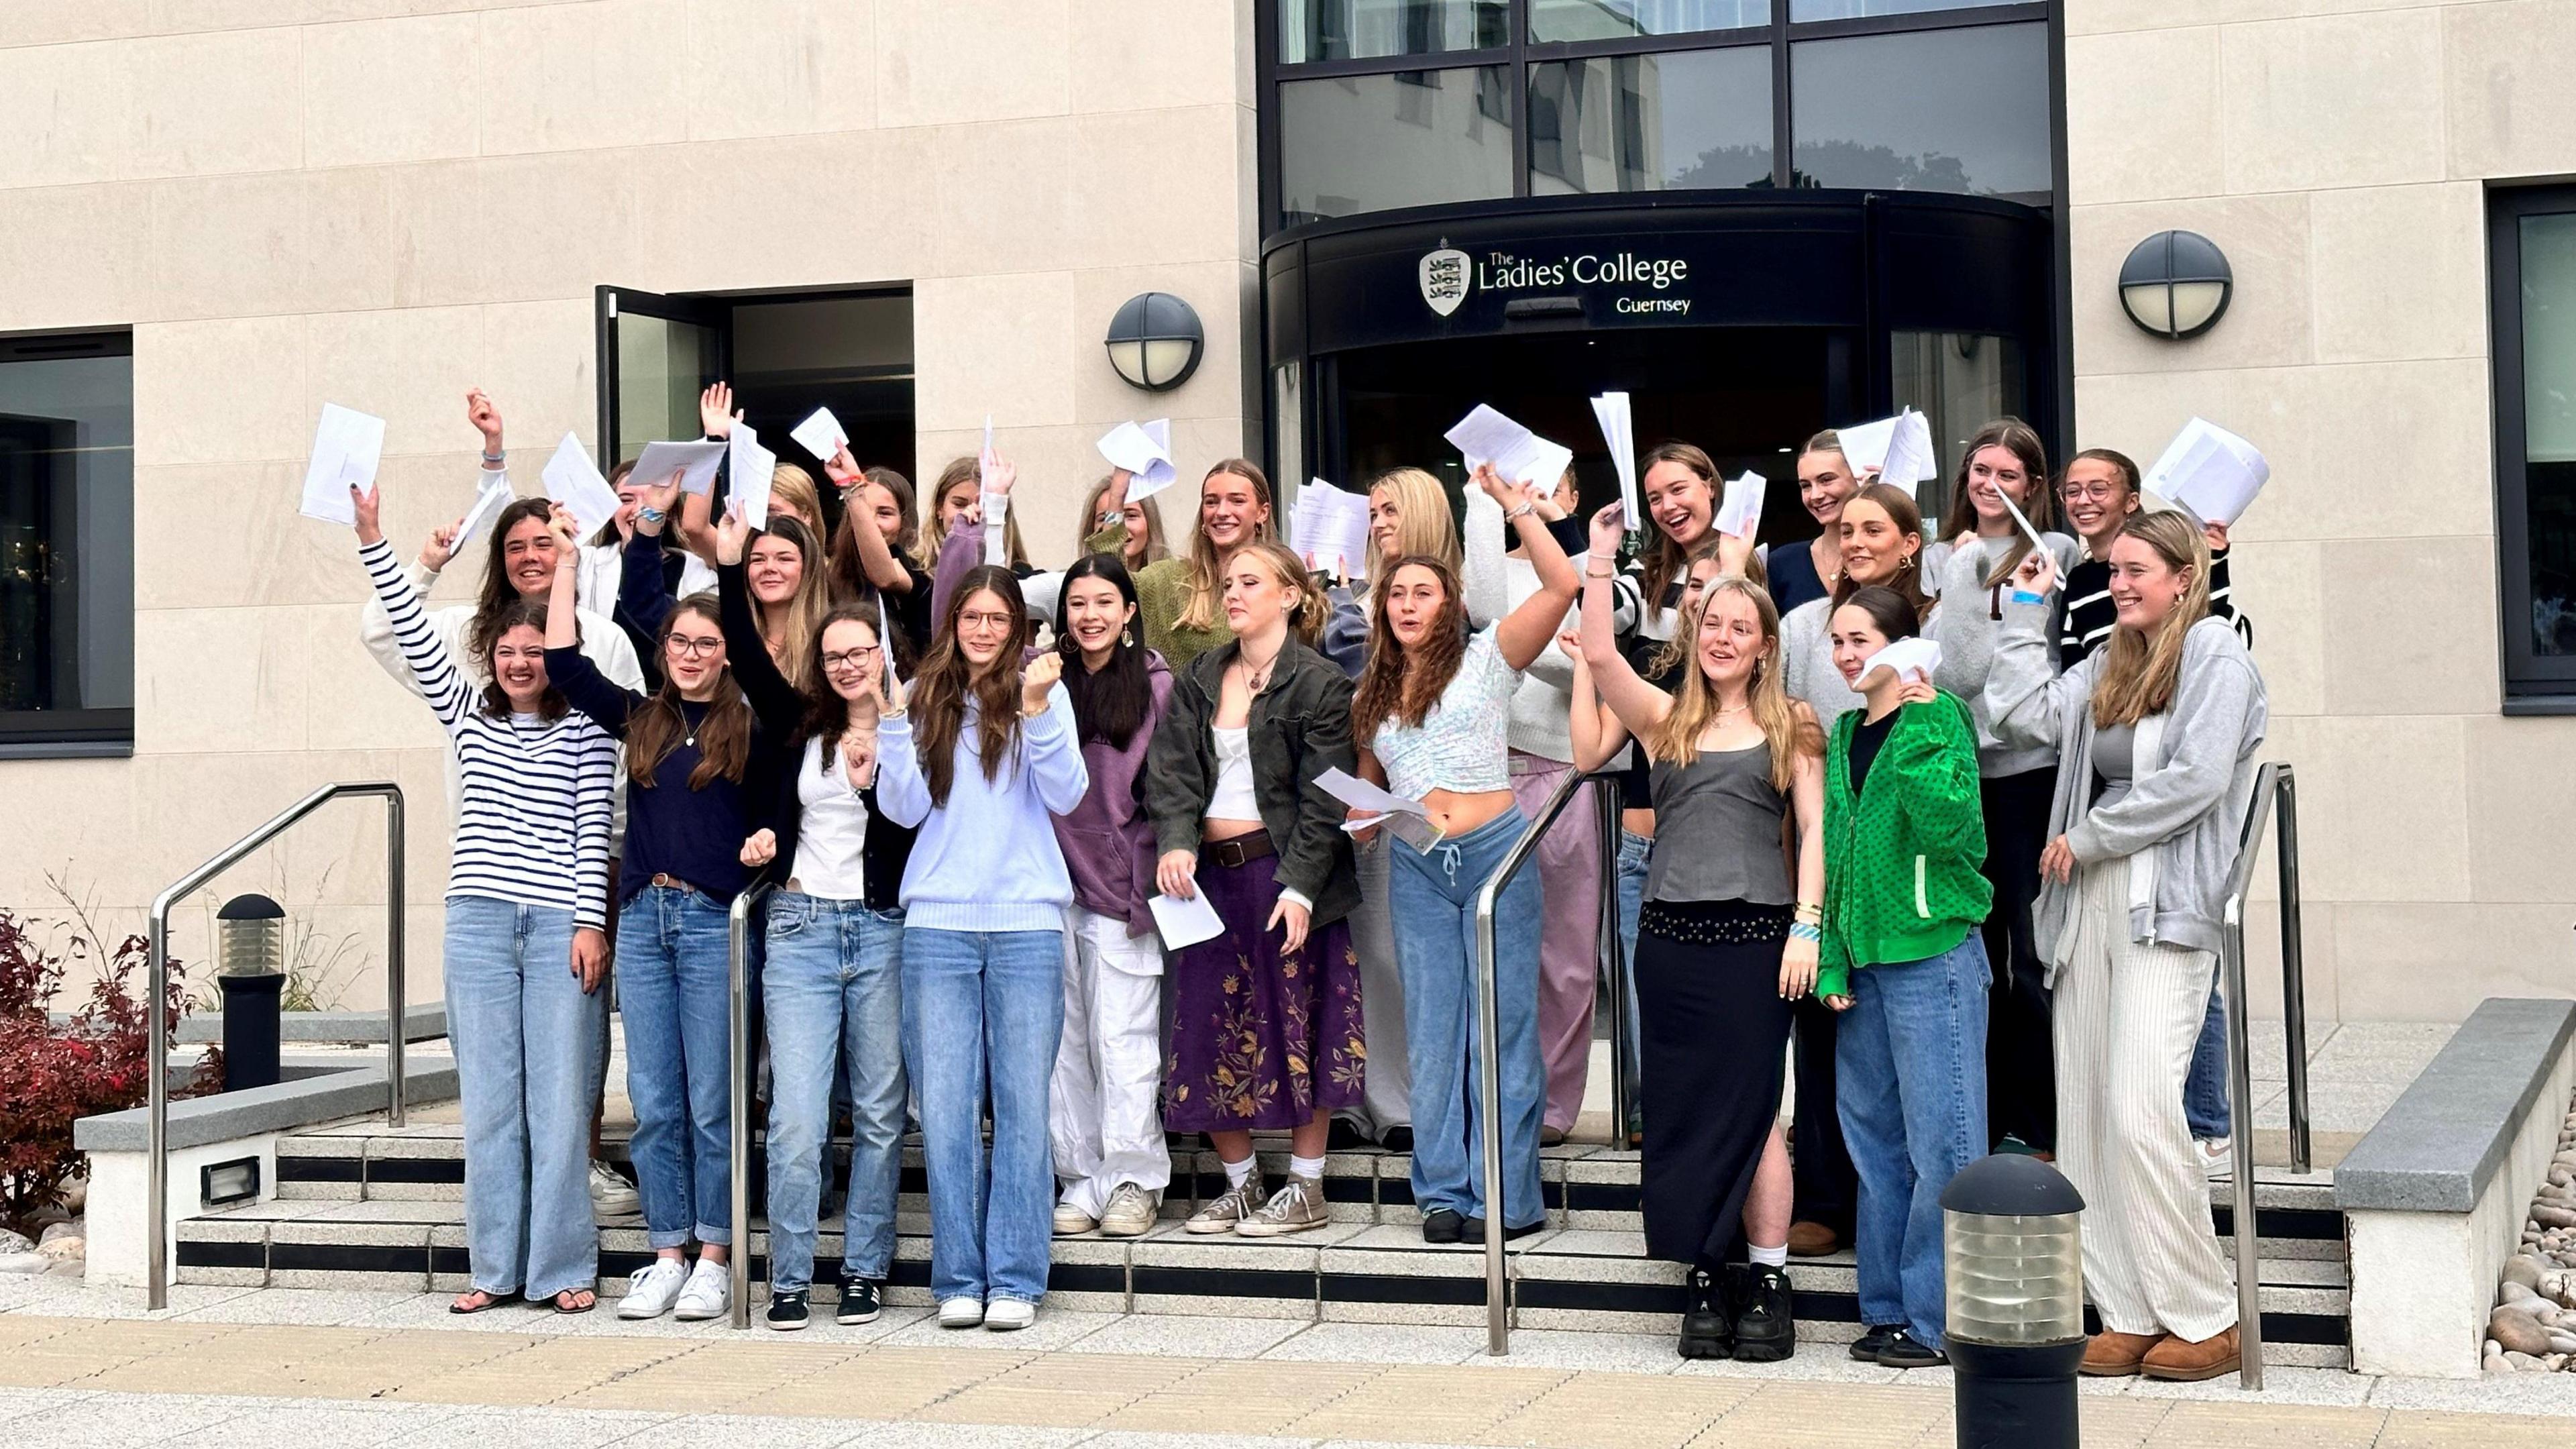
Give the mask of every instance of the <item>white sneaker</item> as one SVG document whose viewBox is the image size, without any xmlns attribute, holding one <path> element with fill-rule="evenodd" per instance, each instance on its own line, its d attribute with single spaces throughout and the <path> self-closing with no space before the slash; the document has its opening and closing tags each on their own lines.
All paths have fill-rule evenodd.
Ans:
<svg viewBox="0 0 2576 1449">
<path fill-rule="evenodd" d="M 1099 1222 L 1077 1205 L 1068 1201 L 1058 1203 L 1052 1212 L 1052 1234 L 1057 1237 L 1078 1236 L 1090 1233 L 1100 1226 Z"/>
<path fill-rule="evenodd" d="M 1014 1331 L 1027 1328 L 1033 1324 L 1036 1314 L 1035 1305 L 1026 1301 L 1008 1298 L 994 1298 L 986 1305 L 983 1316 L 983 1326 L 990 1331 Z"/>
<path fill-rule="evenodd" d="M 678 1259 L 657 1257 L 652 1263 L 630 1274 L 629 1288 L 619 1305 L 618 1314 L 621 1319 L 636 1320 L 657 1318 L 670 1311 L 688 1276 L 688 1268 Z"/>
<path fill-rule="evenodd" d="M 2195 1145 L 2205 1174 L 2212 1178 L 2231 1177 L 2234 1170 L 2234 1154 L 2232 1135 L 2211 1139 L 2195 1139 Z"/>
<path fill-rule="evenodd" d="M 730 1273 L 726 1266 L 701 1258 L 689 1271 L 685 1285 L 677 1295 L 675 1316 L 682 1321 L 706 1321 L 724 1316 L 730 1307 Z"/>
<path fill-rule="evenodd" d="M 600 1216 L 634 1215 L 641 1208 L 638 1190 L 604 1161 L 593 1159 L 590 1164 L 588 1186 L 595 1213 Z"/>
<path fill-rule="evenodd" d="M 944 1329 L 962 1329 L 975 1327 L 985 1322 L 986 1306 L 977 1299 L 960 1296 L 941 1301 L 938 1310 L 938 1323 Z"/>
</svg>

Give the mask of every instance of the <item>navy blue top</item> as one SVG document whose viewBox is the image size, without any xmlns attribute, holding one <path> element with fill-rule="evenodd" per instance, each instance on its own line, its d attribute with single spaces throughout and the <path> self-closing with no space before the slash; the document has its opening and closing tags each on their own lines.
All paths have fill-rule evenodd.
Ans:
<svg viewBox="0 0 2576 1449">
<path fill-rule="evenodd" d="M 1815 566 L 1809 542 L 1802 540 L 1795 543 L 1771 547 L 1766 556 L 1770 593 L 1779 614 L 1784 616 L 1801 605 L 1827 596 L 1828 590 Z"/>
<path fill-rule="evenodd" d="M 739 853 L 747 836 L 768 825 L 774 798 L 774 753 L 757 721 L 743 781 L 717 777 L 701 789 L 690 788 L 690 777 L 703 756 L 693 737 L 712 706 L 682 701 L 680 707 L 688 729 L 655 770 L 650 788 L 629 776 L 627 829 L 619 878 L 619 901 L 631 901 L 658 873 L 676 877 L 725 905 L 750 882 L 754 872 L 740 863 Z M 648 697 L 625 690 L 602 676 L 577 648 L 547 651 L 549 679 L 575 707 L 623 741 L 632 715 L 654 705 Z"/>
</svg>

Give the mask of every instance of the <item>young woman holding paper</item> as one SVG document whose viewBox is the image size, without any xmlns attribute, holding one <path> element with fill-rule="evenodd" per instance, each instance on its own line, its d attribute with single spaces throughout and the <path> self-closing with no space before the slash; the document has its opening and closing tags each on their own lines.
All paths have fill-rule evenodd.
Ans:
<svg viewBox="0 0 2576 1449">
<path fill-rule="evenodd" d="M 1488 1230 L 1519 1237 L 1544 1225 L 1537 1160 L 1546 1089 L 1536 1018 L 1543 891 L 1534 872 L 1521 872 L 1499 896 L 1495 918 L 1498 1039 L 1487 1043 L 1472 1026 L 1476 898 L 1528 822 L 1510 787 L 1507 740 L 1512 700 L 1524 672 L 1553 638 L 1578 587 L 1575 569 L 1533 504 L 1530 490 L 1481 465 L 1475 481 L 1515 528 L 1539 577 L 1539 589 L 1493 625 L 1471 632 L 1460 582 L 1440 560 L 1408 556 L 1377 579 L 1369 664 L 1355 693 L 1352 720 L 1363 778 L 1421 804 L 1438 840 L 1422 849 L 1400 839 L 1391 846 L 1390 899 L 1403 988 L 1414 1127 L 1412 1186 L 1426 1241 L 1483 1241 Z M 1475 1064 L 1494 1051 L 1501 1082 L 1504 1199 L 1486 1202 Z"/>
<path fill-rule="evenodd" d="M 910 671 L 929 648 L 935 616 L 930 570 L 916 557 L 919 543 L 913 486 L 900 472 L 879 466 L 861 470 L 845 446 L 826 467 L 843 492 L 843 514 L 830 546 L 830 596 L 835 605 L 882 609 L 898 636 L 887 642 L 899 671 Z"/>
<path fill-rule="evenodd" d="M 1091 554 L 1065 571 L 1054 628 L 1088 783 L 1079 805 L 1052 821 L 1075 891 L 1067 913 L 1063 1031 L 1052 1078 L 1050 1124 L 1059 1194 L 1052 1225 L 1058 1236 L 1098 1231 L 1109 1237 L 1140 1237 L 1155 1225 L 1171 1162 L 1157 1103 L 1162 1072 L 1161 1005 L 1164 959 L 1149 901 L 1155 890 L 1156 840 L 1143 804 L 1142 777 L 1157 726 L 1168 708 L 1173 683 L 1166 665 L 1137 638 L 1135 588 L 1123 565 L 1107 554 Z"/>
<path fill-rule="evenodd" d="M 1840 521 L 1843 504 L 1862 486 L 1844 456 L 1838 432 L 1830 429 L 1813 434 L 1801 447 L 1796 458 L 1800 502 L 1819 525 L 1819 535 L 1805 547 L 1769 550 L 1767 587 L 1784 618 L 1809 602 L 1829 596 L 1840 577 Z"/>
<path fill-rule="evenodd" d="M 465 1214 L 472 1285 L 451 1304 L 452 1313 L 476 1313 L 521 1293 L 565 1313 L 588 1312 L 596 1303 L 598 1240 L 586 1178 L 597 1053 L 604 1037 L 608 856 L 616 742 L 552 686 L 545 661 L 545 607 L 533 601 L 514 601 L 498 618 L 479 671 L 491 681 L 476 687 L 422 610 L 419 591 L 403 577 L 379 526 L 378 493 L 352 490 L 360 555 L 408 670 L 450 737 L 450 763 L 462 780 L 446 910 L 443 972 L 464 1117 L 468 1180 Z"/>
<path fill-rule="evenodd" d="M 1198 655 L 1232 638 L 1223 601 L 1233 554 L 1246 545 L 1276 537 L 1270 481 L 1257 465 L 1245 459 L 1226 459 L 1212 467 L 1202 482 L 1197 524 L 1187 555 L 1159 560 L 1134 573 L 1144 640 L 1177 672 L 1185 672 Z M 1118 469 L 1113 492 L 1123 509 L 1128 475 Z"/>
<path fill-rule="evenodd" d="M 1161 894 L 1181 902 L 1202 897 L 1221 923 L 1218 935 L 1175 950 L 1167 968 L 1173 1026 L 1163 1093 L 1166 1128 L 1207 1133 L 1228 1174 L 1228 1188 L 1187 1222 L 1190 1233 L 1276 1236 L 1321 1226 L 1328 1220 L 1321 1175 L 1333 1113 L 1362 1103 L 1366 1072 L 1360 970 L 1344 920 L 1360 900 L 1342 804 L 1317 783 L 1327 772 L 1352 770 L 1350 682 L 1313 647 L 1326 608 L 1321 592 L 1285 546 L 1264 539 L 1235 548 L 1224 566 L 1224 610 L 1232 637 L 1199 654 L 1179 672 L 1147 757 L 1144 795 L 1161 853 L 1155 876 Z M 1253 1153 L 1253 1130 L 1288 1130 L 1293 1136 L 1289 1179 L 1267 1195 Z"/>
<path fill-rule="evenodd" d="M 2265 687 L 2250 655 L 2228 623 L 2207 615 L 2207 558 L 2200 532 L 2179 513 L 2133 516 L 2108 548 L 2117 628 L 2104 647 L 2061 675 L 2054 666 L 2051 631 L 2055 560 L 2041 551 L 2024 561 L 2005 600 L 1982 711 L 2008 745 L 2053 747 L 2060 762 L 2046 819 L 2035 922 L 2040 955 L 2052 975 L 2060 1116 L 2059 1165 L 2089 1204 L 2084 1281 L 2106 1329 L 2087 1346 L 2085 1373 L 2200 1380 L 2237 1370 L 2237 1296 L 2209 1224 L 2209 1185 L 2195 1158 L 2180 1099 L 2213 984 L 2224 885 L 2234 863 L 2268 715 Z"/>
<path fill-rule="evenodd" d="M 905 925 L 902 1015 L 906 1066 L 919 1098 L 932 1223 L 931 1284 L 943 1328 L 1019 1329 L 1030 1325 L 1047 1286 L 1052 1188 L 1048 1122 L 1050 1069 L 1057 1056 L 1064 1014 L 1065 919 L 1076 893 L 1050 817 L 1076 811 L 1089 784 L 1059 655 L 1045 651 L 1022 665 L 1031 632 L 1017 582 L 1006 568 L 981 567 L 948 604 L 929 654 L 908 690 L 898 687 L 880 721 L 879 802 L 890 819 L 918 831 L 900 891 Z M 993 1126 L 989 1163 L 982 1135 L 987 1102 Z"/>
<path fill-rule="evenodd" d="M 1953 1175 L 1986 1152 L 1984 1049 L 1989 971 L 1979 933 L 1993 890 L 1979 871 L 1985 852 L 1974 729 L 1967 705 L 1882 653 L 1919 632 L 1913 603 L 1885 588 L 1867 587 L 1834 608 L 1832 634 L 1835 663 L 1866 703 L 1834 722 L 1824 768 L 1825 891 L 1818 996 L 1837 1012 L 1837 1111 L 1860 1183 L 1855 1241 L 1862 1335 L 1850 1356 L 1897 1369 L 1944 1363 L 1944 1218 L 1938 1199 Z"/>
<path fill-rule="evenodd" d="M 1123 502 L 1114 509 L 1105 505 L 1113 488 L 1123 496 L 1125 489 L 1116 472 L 1101 478 L 1087 493 L 1078 518 L 1078 552 L 1114 552 L 1131 576 L 1148 565 L 1171 557 L 1158 506 L 1152 498 Z M 1119 532 L 1118 547 L 1107 550 L 1095 548 L 1098 536 L 1114 529 Z"/>
<path fill-rule="evenodd" d="M 657 508 L 638 511 L 638 540 L 627 549 L 622 608 L 638 619 L 656 616 L 664 683 L 649 697 L 606 680 L 574 649 L 568 610 L 577 581 L 569 570 L 558 576 L 546 636 L 548 672 L 572 704 L 626 744 L 631 816 L 619 878 L 618 948 L 620 999 L 636 1128 L 631 1143 L 654 1261 L 633 1274 L 620 1317 L 710 1319 L 725 1313 L 730 1295 L 724 1262 L 733 1237 L 730 1194 L 729 904 L 751 877 L 741 858 L 745 841 L 769 819 L 776 749 L 730 671 L 718 602 L 701 593 L 671 606 L 663 592 Z M 562 548 L 571 546 L 571 517 L 558 508 L 554 521 Z M 693 1268 L 684 1249 L 693 1238 L 701 1247 Z"/>
<path fill-rule="evenodd" d="M 1657 829 L 1637 944 L 1636 978 L 1642 1028 L 1645 1221 L 1650 1255 L 1691 1265 L 1679 1345 L 1683 1357 L 1778 1361 L 1794 1351 L 1794 1323 L 1786 1268 L 1794 1193 L 1789 1158 L 1777 1121 L 1792 1003 L 1807 996 L 1815 983 L 1825 871 L 1820 822 L 1822 742 L 1813 712 L 1782 692 L 1778 617 L 1764 591 L 1736 575 L 1710 582 L 1693 622 L 1691 661 L 1673 695 L 1640 678 L 1613 646 L 1612 568 L 1624 531 L 1615 507 L 1596 515 L 1586 570 L 1581 632 L 1592 683 L 1651 758 Z M 1794 876 L 1782 847 L 1795 830 Z"/>
<path fill-rule="evenodd" d="M 580 548 L 579 605 L 584 611 L 613 618 L 626 632 L 631 644 L 639 644 L 639 662 L 650 663 L 642 654 L 653 646 L 653 633 L 615 614 L 624 568 L 623 549 L 633 536 L 636 514 L 649 502 L 646 482 L 634 478 L 632 460 L 618 463 L 607 477 L 620 502 L 619 512 Z M 716 585 L 715 569 L 696 555 L 683 550 L 665 557 L 664 566 L 668 593 L 677 598 L 712 590 Z"/>
</svg>

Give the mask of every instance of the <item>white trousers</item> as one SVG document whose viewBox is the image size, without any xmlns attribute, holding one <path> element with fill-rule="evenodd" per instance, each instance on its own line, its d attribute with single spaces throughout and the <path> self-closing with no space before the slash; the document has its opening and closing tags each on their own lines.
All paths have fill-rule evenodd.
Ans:
<svg viewBox="0 0 2576 1449">
<path fill-rule="evenodd" d="M 2053 1012 L 2059 1120 L 2058 1165 L 2085 1199 L 2082 1253 L 2085 1285 L 2106 1329 L 2135 1334 L 2169 1333 L 2196 1343 L 2236 1325 L 2238 1305 L 2229 1264 L 2213 1232 L 2209 1186 L 2182 1109 L 2183 1087 L 2212 988 L 2216 960 L 2210 953 L 2132 941 L 2128 931 L 2129 862 L 2126 858 L 2081 867 L 2070 957 L 2055 978 Z"/>
<path fill-rule="evenodd" d="M 1103 916 L 1075 904 L 1067 912 L 1064 1024 L 1051 1084 L 1049 1117 L 1054 1167 L 1065 1203 L 1097 1218 L 1113 1190 L 1125 1181 L 1158 1192 L 1168 1186 L 1172 1165 L 1157 1108 L 1161 1077 L 1160 1004 L 1163 961 L 1158 936 L 1129 937 L 1125 920 Z"/>
</svg>

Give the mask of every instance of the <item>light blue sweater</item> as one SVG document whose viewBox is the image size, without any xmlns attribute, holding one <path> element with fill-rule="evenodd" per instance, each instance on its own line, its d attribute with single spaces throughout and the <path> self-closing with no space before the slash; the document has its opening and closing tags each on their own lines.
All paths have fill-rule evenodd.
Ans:
<svg viewBox="0 0 2576 1449">
<path fill-rule="evenodd" d="M 1073 713 L 1068 693 L 1060 683 L 1051 690 L 1047 712 L 1023 722 L 1015 754 L 988 781 L 976 752 L 978 713 L 970 703 L 958 737 L 951 788 L 945 806 L 934 808 L 907 716 L 889 717 L 880 723 L 878 803 L 889 820 L 919 830 L 899 892 L 909 928 L 979 932 L 1060 931 L 1074 890 L 1049 817 L 1073 812 L 1088 790 L 1088 773 L 1075 740 Z"/>
</svg>

